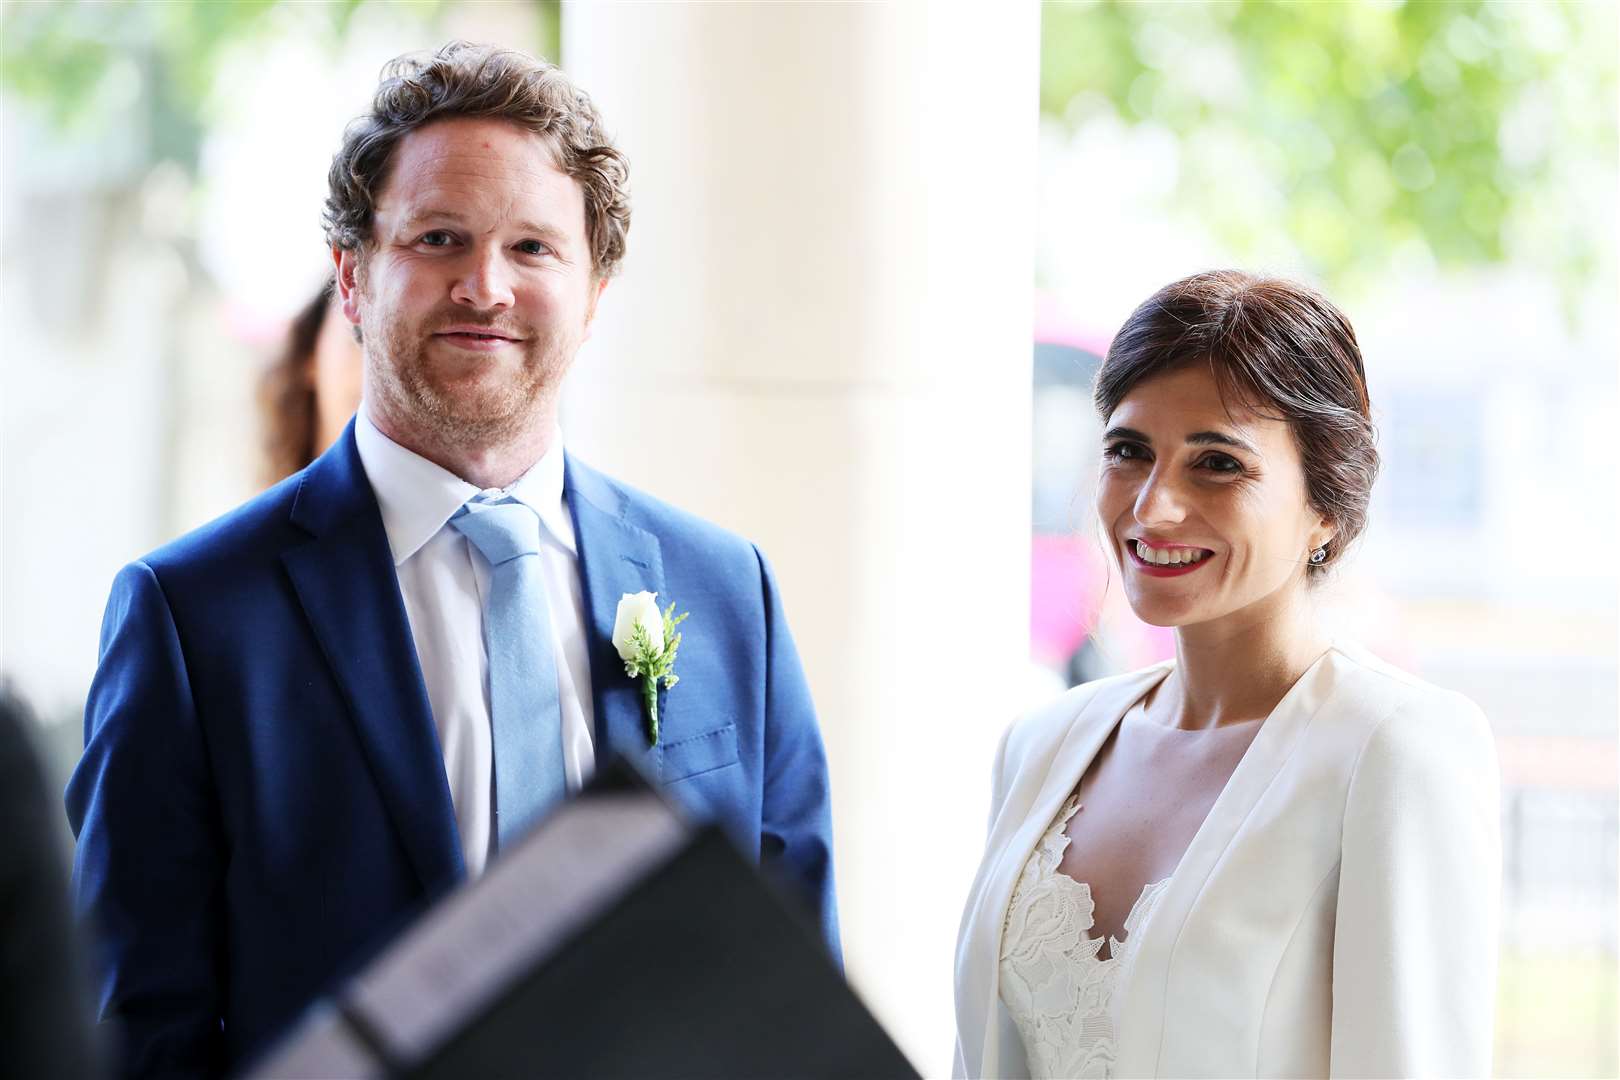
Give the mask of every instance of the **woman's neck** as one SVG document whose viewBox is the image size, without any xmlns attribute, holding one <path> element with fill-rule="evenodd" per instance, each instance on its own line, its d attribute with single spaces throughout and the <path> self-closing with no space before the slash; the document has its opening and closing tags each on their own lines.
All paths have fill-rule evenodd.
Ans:
<svg viewBox="0 0 1620 1080">
<path fill-rule="evenodd" d="M 1176 628 L 1177 665 L 1147 702 L 1163 722 L 1190 729 L 1220 726 L 1265 717 L 1331 643 L 1303 589 L 1275 604 L 1256 606 L 1209 623 Z"/>
</svg>

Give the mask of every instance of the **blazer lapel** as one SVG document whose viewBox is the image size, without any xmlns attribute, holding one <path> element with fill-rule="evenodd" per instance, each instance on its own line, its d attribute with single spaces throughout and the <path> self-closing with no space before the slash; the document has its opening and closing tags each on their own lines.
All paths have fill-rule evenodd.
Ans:
<svg viewBox="0 0 1620 1080">
<path fill-rule="evenodd" d="M 336 445 L 308 468 L 294 501 L 292 520 L 313 535 L 308 543 L 284 552 L 283 560 L 300 601 L 343 694 L 384 803 L 425 889 L 432 895 L 466 875 L 441 749 L 380 513 L 356 450 L 352 422 Z"/>
<path fill-rule="evenodd" d="M 589 653 L 595 721 L 596 760 L 600 767 L 617 754 L 635 762 L 657 779 L 662 751 L 650 748 L 639 683 L 624 674 L 624 664 L 611 642 L 619 600 L 624 594 L 645 591 L 663 594 L 664 582 L 660 543 L 655 535 L 626 521 L 624 496 L 602 477 L 570 455 L 565 456 L 565 494 L 575 527 L 584 600 L 588 617 Z M 660 724 L 667 720 L 664 695 L 660 693 Z"/>
<path fill-rule="evenodd" d="M 1140 928 L 1141 939 L 1132 952 L 1131 967 L 1121 989 L 1122 999 L 1117 1015 L 1130 1018 L 1119 1028 L 1116 1046 L 1118 1075 L 1156 1075 L 1159 1066 L 1166 1014 L 1166 997 L 1173 962 L 1183 927 L 1204 888 L 1263 795 L 1299 745 L 1311 718 L 1331 694 L 1332 667 L 1326 660 L 1332 649 L 1317 660 L 1285 695 L 1265 721 L 1194 836 L 1146 924 Z"/>
<path fill-rule="evenodd" d="M 1002 933 L 1013 891 L 1031 853 L 1129 707 L 1169 672 L 1169 665 L 1158 665 L 1109 686 L 1090 698 L 1070 723 L 1044 771 L 1029 766 L 1039 764 L 1039 751 L 1030 754 L 1020 775 L 1015 778 L 994 824 L 991 849 L 997 853 L 979 892 L 974 921 L 980 938 L 963 972 L 963 985 L 988 987 L 989 993 L 983 1004 L 984 1031 L 979 1076 L 999 1075 L 1001 1026 L 998 1022 L 1000 959 Z"/>
</svg>

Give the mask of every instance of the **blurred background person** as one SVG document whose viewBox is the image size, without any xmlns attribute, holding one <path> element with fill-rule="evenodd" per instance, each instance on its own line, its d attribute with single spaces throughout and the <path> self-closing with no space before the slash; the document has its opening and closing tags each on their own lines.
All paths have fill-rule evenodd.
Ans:
<svg viewBox="0 0 1620 1080">
<path fill-rule="evenodd" d="M 335 442 L 358 407 L 362 385 L 362 355 L 349 324 L 341 315 L 330 275 L 319 290 L 291 321 L 282 351 L 260 379 L 258 399 L 263 429 L 264 481 L 269 485 L 305 467 Z"/>
</svg>

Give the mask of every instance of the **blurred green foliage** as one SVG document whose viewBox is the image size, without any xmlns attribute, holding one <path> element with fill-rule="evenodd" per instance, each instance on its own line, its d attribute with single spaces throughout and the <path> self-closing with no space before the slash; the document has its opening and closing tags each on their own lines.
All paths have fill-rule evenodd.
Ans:
<svg viewBox="0 0 1620 1080">
<path fill-rule="evenodd" d="M 1538 265 L 1573 293 L 1612 261 L 1610 229 L 1590 213 L 1592 197 L 1611 199 L 1616 153 L 1615 5 L 1558 0 L 1508 4 L 1471 0 L 1363 0 L 1353 3 L 1282 3 L 1269 0 L 1182 3 L 1094 1 L 1043 4 L 1041 107 L 1054 122 L 1076 128 L 1101 117 L 1169 132 L 1178 148 L 1172 211 L 1191 215 L 1241 257 L 1290 248 L 1321 278 L 1340 287 L 1363 284 L 1417 258 L 1453 268 L 1513 260 Z M 52 123 L 67 135 L 93 139 L 99 128 L 138 120 L 149 162 L 173 161 L 194 170 L 222 61 L 232 49 L 275 32 L 277 8 L 316 14 L 335 47 L 366 0 L 163 0 L 159 2 L 63 0 L 0 5 L 0 81 L 8 92 L 39 102 Z M 543 39 L 532 47 L 555 56 L 560 36 L 557 0 L 528 0 L 538 12 Z M 381 5 L 422 23 L 471 0 L 413 0 Z"/>
<path fill-rule="evenodd" d="M 55 3 L 16 3 L 5 5 L 0 31 L 0 76 L 7 91 L 40 104 L 49 122 L 69 136 L 95 138 L 111 124 L 128 122 L 131 106 L 142 116 L 149 161 L 173 161 L 194 169 L 205 123 L 206 103 L 227 48 L 264 32 L 277 0 L 169 0 L 163 3 L 66 1 Z M 329 19 L 334 37 L 340 38 L 360 0 L 335 0 L 318 6 Z"/>
<path fill-rule="evenodd" d="M 1207 4 L 1094 2 L 1043 4 L 1041 106 L 1046 117 L 1074 129 L 1100 117 L 1132 125 L 1156 125 L 1174 135 L 1178 150 L 1174 202 L 1241 256 L 1291 246 L 1323 279 L 1345 285 L 1387 273 L 1394 252 L 1453 268 L 1510 260 L 1535 262 L 1575 289 L 1610 255 L 1609 234 L 1583 215 L 1583 201 L 1596 193 L 1612 200 L 1616 97 L 1613 5 L 1543 0 L 1526 4 L 1425 0 L 1411 2 L 1299 3 L 1239 0 Z"/>
<path fill-rule="evenodd" d="M 290 8 L 317 20 L 318 30 L 334 48 L 345 40 L 362 0 L 86 0 L 25 1 L 0 4 L 0 83 L 6 91 L 39 104 L 50 123 L 68 137 L 94 138 L 112 124 L 127 123 L 131 105 L 142 118 L 149 162 L 173 161 L 193 170 L 208 121 L 209 98 L 222 74 L 221 65 L 232 50 L 278 32 L 275 12 Z M 533 0 L 545 40 L 527 46 L 554 56 L 559 38 L 558 0 Z M 415 21 L 432 24 L 458 0 L 412 0 L 384 5 Z"/>
</svg>

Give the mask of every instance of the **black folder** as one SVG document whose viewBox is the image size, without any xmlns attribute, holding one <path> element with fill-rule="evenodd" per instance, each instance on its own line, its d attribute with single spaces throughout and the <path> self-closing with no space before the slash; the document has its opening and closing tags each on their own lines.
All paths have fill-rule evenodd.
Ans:
<svg viewBox="0 0 1620 1080">
<path fill-rule="evenodd" d="M 563 804 L 479 878 L 443 899 L 333 999 L 316 1006 L 293 1033 L 248 1074 L 254 1077 L 397 1077 L 412 1080 L 524 1077 L 916 1077 L 916 1072 L 849 988 L 797 906 L 736 851 L 718 828 L 694 826 L 622 762 L 599 775 L 578 797 Z"/>
</svg>

